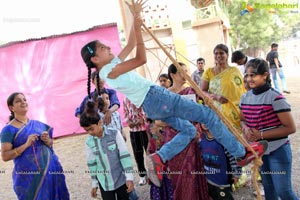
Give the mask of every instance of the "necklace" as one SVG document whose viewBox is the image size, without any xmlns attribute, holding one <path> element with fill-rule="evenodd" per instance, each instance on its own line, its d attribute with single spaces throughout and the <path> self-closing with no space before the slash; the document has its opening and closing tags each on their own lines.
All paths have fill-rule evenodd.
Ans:
<svg viewBox="0 0 300 200">
<path fill-rule="evenodd" d="M 28 119 L 26 119 L 26 122 L 24 122 L 20 120 L 19 120 L 16 118 L 14 118 L 16 121 L 24 125 L 27 125 L 28 121 Z"/>
</svg>

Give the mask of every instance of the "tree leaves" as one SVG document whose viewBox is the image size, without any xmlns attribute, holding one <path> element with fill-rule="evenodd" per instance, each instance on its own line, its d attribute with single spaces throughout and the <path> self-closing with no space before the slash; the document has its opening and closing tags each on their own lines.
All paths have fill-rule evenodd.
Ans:
<svg viewBox="0 0 300 200">
<path fill-rule="evenodd" d="M 255 54 L 258 53 L 256 50 L 270 48 L 270 44 L 273 42 L 278 42 L 282 39 L 285 39 L 293 36 L 297 30 L 294 28 L 300 25 L 300 15 L 295 10 L 291 12 L 294 9 L 284 8 L 255 8 L 255 4 L 259 1 L 249 0 L 247 4 L 242 0 L 233 0 L 228 6 L 228 10 L 231 27 L 230 32 L 232 47 L 234 50 L 239 49 L 243 49 L 254 50 Z M 273 0 L 267 0 L 262 2 L 265 4 L 270 4 L 281 3 Z M 252 12 L 248 12 L 244 11 L 242 16 L 240 12 L 246 9 L 248 4 L 248 11 L 250 7 L 254 8 Z M 295 2 L 291 0 L 289 1 L 284 1 L 285 4 L 292 4 Z"/>
</svg>

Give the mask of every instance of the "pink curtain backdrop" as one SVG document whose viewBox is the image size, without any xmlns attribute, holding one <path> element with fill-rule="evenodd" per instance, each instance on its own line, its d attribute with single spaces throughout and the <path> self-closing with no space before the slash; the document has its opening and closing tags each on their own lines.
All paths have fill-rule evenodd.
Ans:
<svg viewBox="0 0 300 200">
<path fill-rule="evenodd" d="M 50 125 L 54 128 L 54 137 L 57 137 L 84 132 L 79 123 L 79 119 L 74 116 L 75 109 L 81 102 L 87 93 L 87 70 L 85 65 L 81 58 L 80 53 L 81 47 L 88 42 L 97 39 L 111 47 L 113 53 L 117 55 L 121 50 L 118 32 L 116 24 L 109 24 L 95 27 L 89 30 L 76 33 L 31 40 L 16 42 L 0 47 L 0 73 L 2 77 L 0 91 L 0 129 L 2 129 L 8 121 L 10 113 L 6 102 L 9 95 L 14 92 L 21 92 L 25 94 L 29 105 L 29 110 L 28 114 L 29 118 L 39 120 Z M 121 105 L 123 96 L 118 94 Z M 123 111 L 122 106 L 118 111 Z"/>
</svg>

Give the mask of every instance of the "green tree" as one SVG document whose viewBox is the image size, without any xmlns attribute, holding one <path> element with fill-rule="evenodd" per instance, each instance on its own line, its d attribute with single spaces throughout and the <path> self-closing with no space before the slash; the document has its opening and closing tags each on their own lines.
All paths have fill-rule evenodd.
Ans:
<svg viewBox="0 0 300 200">
<path fill-rule="evenodd" d="M 231 27 L 230 32 L 233 50 L 242 49 L 247 50 L 248 53 L 253 56 L 258 56 L 260 52 L 269 49 L 270 44 L 273 42 L 278 42 L 283 39 L 291 37 L 295 31 L 295 26 L 299 25 L 299 14 L 294 9 L 294 12 L 291 12 L 292 9 L 280 8 L 255 8 L 255 4 L 260 3 L 260 4 L 269 5 L 283 2 L 287 4 L 289 3 L 291 4 L 295 3 L 292 0 L 288 1 L 281 1 L 267 0 L 262 2 L 257 0 L 249 0 L 248 2 L 241 0 L 232 0 L 228 5 L 228 10 Z M 253 12 L 249 12 L 241 16 L 241 11 L 244 10 L 246 5 L 250 5 L 254 8 Z"/>
</svg>

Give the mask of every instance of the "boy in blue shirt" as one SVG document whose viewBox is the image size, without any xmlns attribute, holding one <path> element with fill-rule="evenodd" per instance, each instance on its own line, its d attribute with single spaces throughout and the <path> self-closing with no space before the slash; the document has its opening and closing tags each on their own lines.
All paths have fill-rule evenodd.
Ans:
<svg viewBox="0 0 300 200">
<path fill-rule="evenodd" d="M 237 165 L 237 160 L 219 143 L 215 139 L 206 127 L 202 124 L 203 131 L 199 143 L 200 150 L 201 150 L 204 163 L 204 167 L 205 173 L 207 179 L 209 194 L 214 200 L 233 200 L 231 192 L 231 185 L 237 181 L 241 174 L 242 168 Z"/>
</svg>

